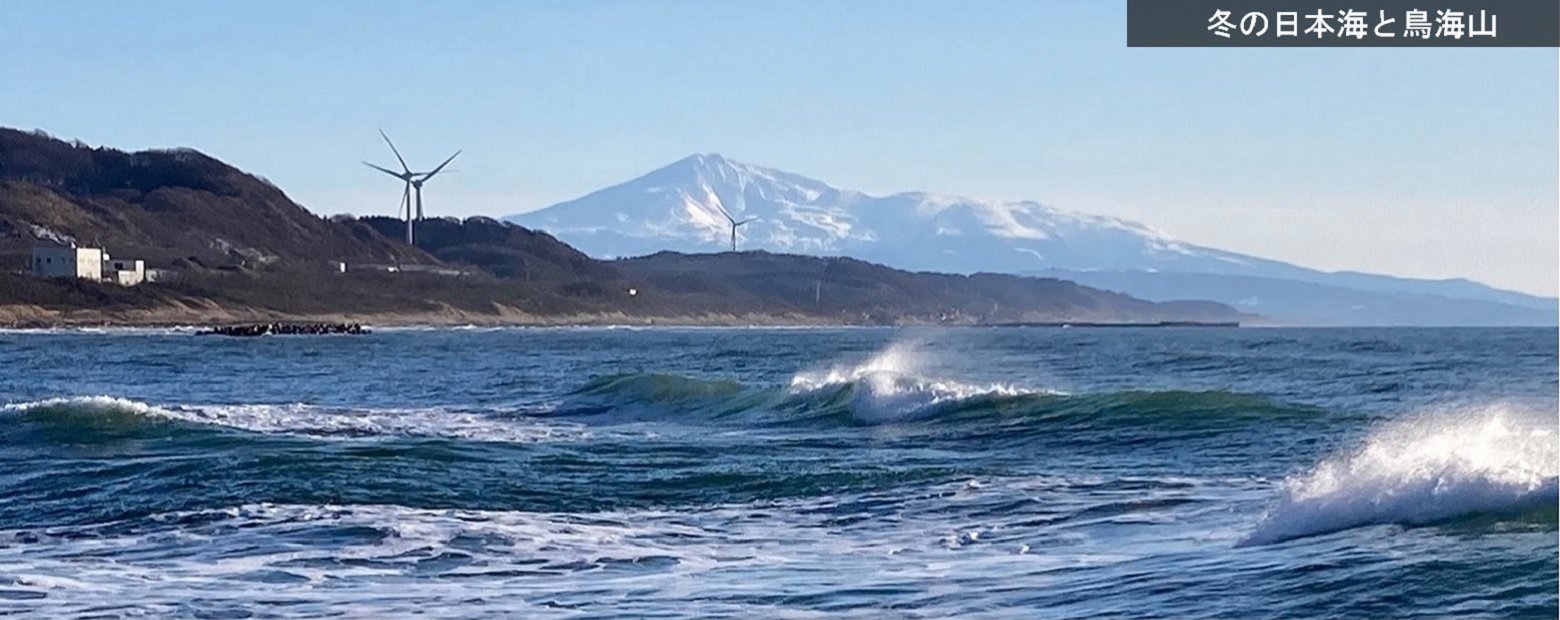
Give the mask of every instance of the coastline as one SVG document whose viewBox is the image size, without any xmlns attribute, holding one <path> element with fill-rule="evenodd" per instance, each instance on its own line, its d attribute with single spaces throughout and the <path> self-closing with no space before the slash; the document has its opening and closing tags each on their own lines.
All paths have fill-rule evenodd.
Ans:
<svg viewBox="0 0 1560 620">
<path fill-rule="evenodd" d="M 293 314 L 250 308 L 229 308 L 214 304 L 207 306 L 172 306 L 110 310 L 94 309 L 55 309 L 32 305 L 0 305 L 0 329 L 46 329 L 120 327 L 129 328 L 210 327 L 263 323 L 354 323 L 376 327 L 557 327 L 582 326 L 752 327 L 973 326 L 991 327 L 1005 324 L 984 324 L 971 321 L 951 322 L 905 317 L 889 321 L 858 320 L 791 313 L 718 313 L 664 316 L 633 315 L 621 312 L 538 315 L 499 305 L 493 313 L 479 313 L 448 307 L 433 311 L 362 313 L 344 312 Z M 1054 318 L 1026 323 L 1010 323 L 1005 326 L 1077 324 L 1081 326 L 1156 326 L 1137 321 L 1081 318 Z"/>
<path fill-rule="evenodd" d="M 842 321 L 824 321 L 820 317 L 762 314 L 721 314 L 661 317 L 634 316 L 618 312 L 557 315 L 538 315 L 507 309 L 494 313 L 478 313 L 449 308 L 433 311 L 369 313 L 341 312 L 295 314 L 245 308 L 176 308 L 101 310 L 94 309 L 62 310 L 13 305 L 0 307 L 0 327 L 12 329 L 91 327 L 140 327 L 153 328 L 195 326 L 206 327 L 266 323 L 355 323 L 380 327 L 453 327 L 564 326 L 651 325 L 704 326 L 823 326 L 856 324 Z"/>
</svg>

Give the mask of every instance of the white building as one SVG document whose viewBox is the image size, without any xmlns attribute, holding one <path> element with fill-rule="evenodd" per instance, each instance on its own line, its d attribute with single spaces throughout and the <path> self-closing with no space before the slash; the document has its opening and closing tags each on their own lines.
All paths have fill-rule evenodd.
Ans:
<svg viewBox="0 0 1560 620">
<path fill-rule="evenodd" d="M 39 277 L 70 277 L 109 282 L 126 286 L 133 286 L 146 281 L 146 269 L 143 260 L 113 259 L 100 248 L 90 248 L 71 245 L 46 244 L 33 246 L 32 273 Z"/>
<path fill-rule="evenodd" d="M 134 260 L 112 259 L 104 252 L 102 263 L 101 274 L 104 281 L 126 286 L 134 286 L 146 281 L 146 270 L 143 261 L 138 259 Z"/>
<path fill-rule="evenodd" d="M 36 245 L 33 250 L 33 273 L 40 277 L 72 277 L 96 280 L 102 280 L 105 255 L 101 248 L 87 248 L 70 245 Z"/>
</svg>

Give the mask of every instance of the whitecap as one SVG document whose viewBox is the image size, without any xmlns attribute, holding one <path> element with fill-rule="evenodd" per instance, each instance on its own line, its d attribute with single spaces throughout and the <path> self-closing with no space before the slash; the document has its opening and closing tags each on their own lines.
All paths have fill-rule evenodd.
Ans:
<svg viewBox="0 0 1560 620">
<path fill-rule="evenodd" d="M 332 407 L 308 404 L 158 405 L 112 396 L 99 395 L 55 398 L 3 405 L 0 410 L 11 412 L 56 411 L 104 415 L 126 414 L 238 429 L 258 433 L 284 434 L 336 439 L 391 436 L 426 437 L 517 443 L 580 440 L 592 437 L 593 433 L 582 424 L 453 408 L 364 408 Z"/>
<path fill-rule="evenodd" d="M 1059 394 L 1055 391 L 1030 389 L 997 383 L 981 385 L 924 376 L 922 357 L 912 345 L 897 342 L 861 364 L 833 367 L 821 372 L 801 372 L 793 376 L 790 383 L 792 394 L 847 387 L 851 388 L 851 411 L 858 420 L 870 423 L 888 423 L 914 420 L 934 415 L 945 407 L 977 398 L 1006 397 L 1030 394 Z"/>
<path fill-rule="evenodd" d="M 1552 412 L 1525 411 L 1509 405 L 1493 405 L 1393 422 L 1374 430 L 1357 450 L 1325 459 L 1307 473 L 1287 479 L 1280 500 L 1242 544 L 1264 544 L 1376 524 L 1424 525 L 1468 516 L 1517 514 L 1556 504 L 1560 460 L 1552 435 L 1555 423 Z"/>
</svg>

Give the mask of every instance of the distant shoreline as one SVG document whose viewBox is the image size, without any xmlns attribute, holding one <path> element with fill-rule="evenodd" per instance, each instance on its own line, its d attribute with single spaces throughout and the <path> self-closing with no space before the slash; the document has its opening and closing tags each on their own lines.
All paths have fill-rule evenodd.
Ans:
<svg viewBox="0 0 1560 620">
<path fill-rule="evenodd" d="M 1239 321 L 1169 321 L 1147 322 L 1108 322 L 1070 321 L 1045 321 L 1043 322 L 1010 322 L 987 324 L 982 326 L 1005 327 L 1042 327 L 1065 328 L 1091 328 L 1095 327 L 1114 328 L 1157 328 L 1180 327 L 1217 328 L 1232 328 L 1243 327 Z"/>
<path fill-rule="evenodd" d="M 488 314 L 459 311 L 453 309 L 426 312 L 285 314 L 249 309 L 166 308 L 113 310 L 62 310 L 10 305 L 0 307 L 0 327 L 11 329 L 128 328 L 203 328 L 270 323 L 303 323 L 358 324 L 375 327 L 599 327 L 622 326 L 707 327 L 1053 327 L 1150 327 L 1241 327 L 1247 325 L 1236 322 L 1058 320 L 986 323 L 902 319 L 890 322 L 831 320 L 826 317 L 796 314 L 713 314 L 651 317 L 612 313 L 537 315 L 514 312 Z"/>
</svg>

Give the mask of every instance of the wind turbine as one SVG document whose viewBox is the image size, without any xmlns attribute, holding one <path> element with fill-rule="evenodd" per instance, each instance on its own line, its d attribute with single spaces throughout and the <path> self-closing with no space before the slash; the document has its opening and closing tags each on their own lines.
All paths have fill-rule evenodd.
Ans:
<svg viewBox="0 0 1560 620">
<path fill-rule="evenodd" d="M 463 151 L 459 150 L 430 172 L 413 172 L 392 142 L 381 129 L 380 134 L 395 155 L 402 168 L 402 172 L 396 172 L 365 161 L 363 163 L 367 166 L 402 180 L 405 184 L 402 200 L 397 212 L 398 218 L 404 211 L 406 220 L 406 244 L 414 245 L 414 221 L 423 219 L 423 209 L 421 191 L 423 184 L 441 171 Z M 413 197 L 415 193 L 415 220 L 413 209 Z"/>
<path fill-rule="evenodd" d="M 737 250 L 737 228 L 751 222 L 759 218 L 749 218 L 738 222 L 731 214 L 722 207 L 719 209 L 729 222 L 731 227 L 731 250 L 734 254 Z"/>
</svg>

